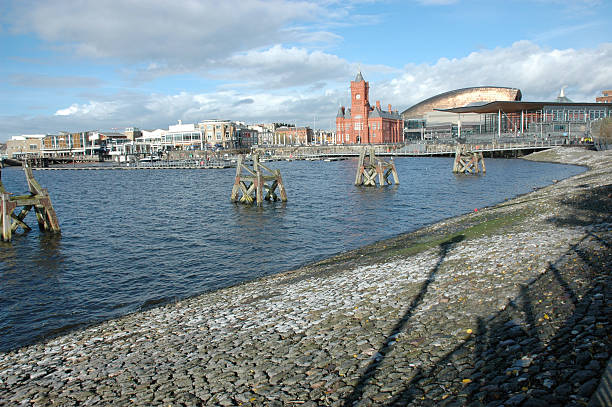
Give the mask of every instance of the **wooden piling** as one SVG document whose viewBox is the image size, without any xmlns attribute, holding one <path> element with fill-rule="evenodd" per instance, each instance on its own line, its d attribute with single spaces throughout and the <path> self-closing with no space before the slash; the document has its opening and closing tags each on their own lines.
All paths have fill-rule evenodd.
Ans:
<svg viewBox="0 0 612 407">
<path fill-rule="evenodd" d="M 253 156 L 253 168 L 251 169 L 244 164 L 244 156 L 240 155 L 238 159 L 235 180 L 230 199 L 231 202 L 249 204 L 256 202 L 257 206 L 262 206 L 264 200 L 272 200 L 276 201 L 280 199 L 283 203 L 287 201 L 287 195 L 279 169 L 272 170 L 259 162 L 259 154 Z M 278 196 L 276 191 L 278 187 Z"/>
<path fill-rule="evenodd" d="M 1 180 L 1 168 L 0 172 L 0 223 L 1 237 L 3 241 L 10 241 L 14 232 L 20 227 L 25 233 L 32 229 L 23 221 L 30 210 L 34 209 L 40 230 L 56 233 L 60 233 L 60 228 L 56 213 L 52 205 L 47 189 L 41 187 L 34 177 L 30 166 L 26 160 L 23 166 L 30 194 L 26 195 L 14 196 L 5 190 Z M 22 207 L 21 211 L 17 214 L 13 213 L 18 207 Z"/>
<path fill-rule="evenodd" d="M 479 172 L 486 173 L 486 168 L 483 155 L 481 152 L 467 151 L 464 146 L 458 145 L 456 149 L 455 158 L 453 168 L 453 173 L 474 174 L 478 174 Z"/>
<path fill-rule="evenodd" d="M 385 161 L 376 157 L 374 147 L 365 147 L 360 153 L 357 172 L 355 180 L 355 186 L 376 186 L 376 179 L 378 176 L 378 182 L 379 186 L 388 185 L 393 183 L 389 180 L 389 176 L 392 175 L 394 184 L 399 184 L 399 179 L 393 159 L 388 162 Z"/>
</svg>

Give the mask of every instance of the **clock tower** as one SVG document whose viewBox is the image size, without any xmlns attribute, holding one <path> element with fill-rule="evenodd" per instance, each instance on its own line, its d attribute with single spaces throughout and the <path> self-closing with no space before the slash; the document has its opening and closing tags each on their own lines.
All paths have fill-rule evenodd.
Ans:
<svg viewBox="0 0 612 407">
<path fill-rule="evenodd" d="M 352 139 L 359 143 L 368 144 L 370 141 L 368 126 L 368 116 L 370 111 L 369 96 L 369 83 L 364 80 L 360 71 L 350 85 L 351 91 L 351 122 L 352 120 L 351 132 L 353 135 Z"/>
</svg>

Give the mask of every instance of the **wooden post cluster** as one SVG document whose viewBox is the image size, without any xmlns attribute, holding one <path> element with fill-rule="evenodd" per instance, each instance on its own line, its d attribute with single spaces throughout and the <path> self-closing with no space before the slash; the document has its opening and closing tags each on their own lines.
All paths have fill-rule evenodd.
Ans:
<svg viewBox="0 0 612 407">
<path fill-rule="evenodd" d="M 281 175 L 280 170 L 272 170 L 259 162 L 259 155 L 255 154 L 253 157 L 253 170 L 244 164 L 244 158 L 241 154 L 238 158 L 235 181 L 230 198 L 232 202 L 237 203 L 251 204 L 256 201 L 257 206 L 261 206 L 264 200 L 278 200 L 279 198 L 276 193 L 276 188 L 278 187 L 281 201 L 286 202 L 287 197 Z"/>
<path fill-rule="evenodd" d="M 34 179 L 31 168 L 27 162 L 23 165 L 30 194 L 25 195 L 15 196 L 5 190 L 1 180 L 1 168 L 0 172 L 0 223 L 1 237 L 3 241 L 10 241 L 14 232 L 20 227 L 25 232 L 32 230 L 23 220 L 32 208 L 34 208 L 40 230 L 59 233 L 60 229 L 56 214 L 51 202 L 47 189 L 41 187 L 39 183 Z M 22 207 L 21 211 L 17 214 L 13 213 L 18 207 Z"/>
<path fill-rule="evenodd" d="M 355 185 L 372 186 L 376 186 L 376 175 L 378 178 L 379 186 L 387 185 L 392 183 L 389 179 L 389 175 L 393 175 L 393 180 L 395 184 L 399 184 L 399 179 L 393 159 L 389 162 L 380 159 L 375 156 L 374 146 L 370 147 L 365 147 L 360 153 L 357 173 L 355 181 Z M 369 149 L 368 155 L 365 153 Z"/>
<path fill-rule="evenodd" d="M 454 163 L 453 168 L 453 173 L 478 174 L 481 170 L 484 174 L 486 170 L 483 154 L 480 152 L 466 151 L 465 146 L 457 145 Z"/>
</svg>

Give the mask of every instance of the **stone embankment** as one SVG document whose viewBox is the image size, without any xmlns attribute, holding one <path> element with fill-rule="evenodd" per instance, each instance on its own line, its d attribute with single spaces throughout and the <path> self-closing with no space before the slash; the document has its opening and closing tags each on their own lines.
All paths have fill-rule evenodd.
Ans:
<svg viewBox="0 0 612 407">
<path fill-rule="evenodd" d="M 296 270 L 221 290 L 110 321 L 5 354 L 0 355 L 0 405 L 75 405 L 347 406 L 387 405 L 431 406 L 583 406 L 591 400 L 610 357 L 612 334 L 612 293 L 610 287 L 612 264 L 612 154 L 574 149 L 559 149 L 533 155 L 531 159 L 589 165 L 590 171 L 497 205 Z"/>
</svg>

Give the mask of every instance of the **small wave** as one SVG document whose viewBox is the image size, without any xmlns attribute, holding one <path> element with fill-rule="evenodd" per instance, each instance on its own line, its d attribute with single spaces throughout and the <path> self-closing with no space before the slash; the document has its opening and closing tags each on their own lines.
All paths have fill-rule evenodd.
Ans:
<svg viewBox="0 0 612 407">
<path fill-rule="evenodd" d="M 160 305 L 166 304 L 171 302 L 173 298 L 169 297 L 163 297 L 161 298 L 153 299 L 149 299 L 144 302 L 139 308 L 140 311 L 148 310 L 156 307 Z"/>
</svg>

